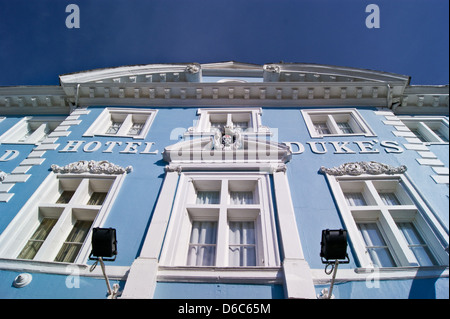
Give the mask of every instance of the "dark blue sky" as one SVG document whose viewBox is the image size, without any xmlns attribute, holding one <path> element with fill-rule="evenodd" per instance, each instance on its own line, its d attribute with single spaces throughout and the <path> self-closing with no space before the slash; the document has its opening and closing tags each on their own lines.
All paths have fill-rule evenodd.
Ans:
<svg viewBox="0 0 450 319">
<path fill-rule="evenodd" d="M 58 75 L 91 69 L 134 64 L 235 61 L 261 64 L 281 61 L 314 63 L 371 69 L 412 76 L 412 84 L 449 84 L 449 0 L 217 0 L 0 0 L 0 85 L 59 85 Z M 380 10 L 380 29 L 368 29 L 364 21 L 368 15 L 365 11 L 367 4 L 377 4 Z M 80 7 L 80 29 L 70 29 L 66 28 L 66 6 L 72 3 Z"/>
</svg>

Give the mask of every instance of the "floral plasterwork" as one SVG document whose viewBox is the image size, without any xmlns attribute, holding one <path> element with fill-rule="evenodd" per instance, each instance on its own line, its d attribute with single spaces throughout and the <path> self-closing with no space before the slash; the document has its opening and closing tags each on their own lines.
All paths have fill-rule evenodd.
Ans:
<svg viewBox="0 0 450 319">
<path fill-rule="evenodd" d="M 351 162 L 343 164 L 337 167 L 331 168 L 326 168 L 322 166 L 320 169 L 320 172 L 335 176 L 350 175 L 355 176 L 363 174 L 377 175 L 382 174 L 401 174 L 407 171 L 407 167 L 404 165 L 397 167 L 373 161 L 367 162 L 364 161 L 360 162 Z"/>
<path fill-rule="evenodd" d="M 125 168 L 107 161 L 96 161 L 92 160 L 90 161 L 82 160 L 61 167 L 55 164 L 51 165 L 52 171 L 56 173 L 81 173 L 104 174 L 119 174 L 128 173 L 132 171 L 132 166 L 128 166 Z"/>
</svg>

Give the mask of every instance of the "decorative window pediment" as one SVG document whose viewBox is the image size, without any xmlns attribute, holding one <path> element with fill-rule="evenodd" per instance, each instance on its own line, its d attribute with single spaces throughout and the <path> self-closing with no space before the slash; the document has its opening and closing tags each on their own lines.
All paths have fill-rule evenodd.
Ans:
<svg viewBox="0 0 450 319">
<path fill-rule="evenodd" d="M 259 140 L 250 138 L 243 136 L 237 131 L 229 129 L 222 135 L 219 131 L 213 137 L 209 136 L 180 142 L 166 147 L 163 152 L 163 159 L 169 163 L 258 163 L 262 162 L 273 163 L 285 163 L 291 160 L 292 153 L 287 145 L 266 140 Z"/>
</svg>

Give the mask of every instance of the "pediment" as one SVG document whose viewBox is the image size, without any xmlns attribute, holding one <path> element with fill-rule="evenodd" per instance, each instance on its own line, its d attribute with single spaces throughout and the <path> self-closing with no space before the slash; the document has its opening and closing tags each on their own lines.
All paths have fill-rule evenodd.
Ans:
<svg viewBox="0 0 450 319">
<path fill-rule="evenodd" d="M 163 160 L 169 163 L 183 163 L 187 164 L 192 163 L 274 163 L 285 163 L 290 161 L 292 154 L 288 146 L 283 144 L 266 140 L 248 138 L 246 137 L 243 138 L 240 146 L 236 148 L 217 148 L 213 138 L 209 136 L 184 141 L 168 146 L 163 150 Z"/>
<path fill-rule="evenodd" d="M 201 75 L 201 68 L 199 64 L 194 63 L 188 64 L 152 64 L 144 65 L 124 66 L 111 68 L 97 69 L 62 75 L 60 77 L 60 81 L 62 85 L 66 84 L 83 83 L 142 83 L 165 82 L 199 82 Z"/>
<path fill-rule="evenodd" d="M 268 64 L 264 65 L 264 81 L 269 82 L 354 82 L 371 82 L 404 83 L 406 86 L 411 81 L 409 76 L 365 69 L 353 68 L 318 64 L 298 63 L 280 63 L 278 64 Z"/>
</svg>

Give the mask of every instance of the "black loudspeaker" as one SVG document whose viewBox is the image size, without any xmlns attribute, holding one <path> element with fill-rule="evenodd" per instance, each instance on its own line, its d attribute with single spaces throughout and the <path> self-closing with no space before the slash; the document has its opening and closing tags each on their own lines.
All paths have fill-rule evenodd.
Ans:
<svg viewBox="0 0 450 319">
<path fill-rule="evenodd" d="M 332 230 L 327 229 L 322 231 L 322 236 L 320 257 L 325 258 L 329 263 L 329 260 L 339 260 L 348 258 L 346 251 L 347 249 L 347 231 L 342 229 Z"/>
<path fill-rule="evenodd" d="M 92 239 L 92 250 L 91 255 L 95 257 L 107 257 L 109 258 L 117 256 L 117 246 L 116 233 L 116 229 L 110 228 L 93 228 Z"/>
</svg>

